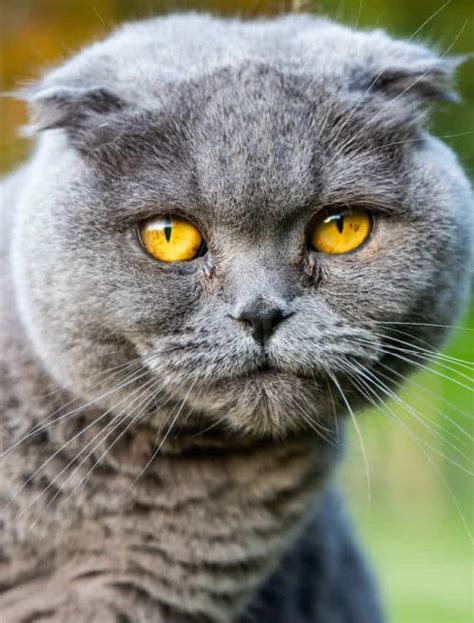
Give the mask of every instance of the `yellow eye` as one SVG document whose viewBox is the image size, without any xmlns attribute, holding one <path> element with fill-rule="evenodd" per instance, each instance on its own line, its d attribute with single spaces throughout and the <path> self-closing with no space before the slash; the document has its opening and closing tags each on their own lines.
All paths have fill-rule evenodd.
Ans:
<svg viewBox="0 0 474 623">
<path fill-rule="evenodd" d="M 353 250 L 360 246 L 368 237 L 371 231 L 372 225 L 372 220 L 368 211 L 363 209 L 355 209 L 351 210 L 342 210 L 329 215 L 315 225 L 311 234 L 311 244 L 315 250 L 323 253 L 334 254 L 342 254 Z"/>
<path fill-rule="evenodd" d="M 205 243 L 199 230 L 189 222 L 177 217 L 172 216 L 168 217 L 159 217 L 143 222 L 140 227 L 140 236 L 142 244 L 149 254 L 161 261 L 169 263 L 191 260 L 202 254 L 205 249 Z"/>
</svg>

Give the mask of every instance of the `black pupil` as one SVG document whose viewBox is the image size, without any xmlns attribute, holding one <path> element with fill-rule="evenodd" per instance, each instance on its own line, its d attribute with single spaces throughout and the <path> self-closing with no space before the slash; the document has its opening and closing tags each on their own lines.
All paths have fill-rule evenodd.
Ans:
<svg viewBox="0 0 474 623">
<path fill-rule="evenodd" d="M 344 222 L 345 214 L 343 213 L 339 213 L 331 215 L 326 222 L 335 222 L 335 223 L 340 234 L 344 233 L 343 232 L 344 226 Z"/>
<path fill-rule="evenodd" d="M 171 237 L 172 229 L 172 222 L 170 218 L 166 218 L 164 226 L 164 229 L 163 229 L 166 240 L 169 242 Z"/>
</svg>

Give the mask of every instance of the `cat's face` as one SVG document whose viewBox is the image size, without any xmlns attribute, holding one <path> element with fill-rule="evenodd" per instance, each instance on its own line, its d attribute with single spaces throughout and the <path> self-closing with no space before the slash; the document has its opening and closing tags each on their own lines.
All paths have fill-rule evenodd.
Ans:
<svg viewBox="0 0 474 623">
<path fill-rule="evenodd" d="M 364 65 L 383 45 L 393 48 L 393 67 L 399 62 L 399 46 L 380 36 L 361 35 L 306 18 L 301 44 L 322 33 L 327 40 L 312 60 L 298 53 L 285 65 L 265 49 L 260 59 L 249 57 L 221 63 L 207 50 L 209 70 L 183 80 L 155 81 L 136 67 L 136 91 L 129 85 L 133 67 L 127 68 L 128 83 L 113 68 L 104 89 L 84 73 L 95 56 L 83 63 L 80 81 L 67 83 L 69 69 L 35 99 L 40 126 L 60 128 L 47 133 L 35 157 L 17 221 L 14 245 L 15 276 L 22 314 L 40 355 L 56 378 L 81 395 L 94 398 L 117 384 L 130 382 L 119 392 L 104 396 L 99 403 L 117 409 L 118 397 L 148 405 L 154 419 L 199 415 L 245 433 L 279 435 L 332 422 L 348 405 L 359 406 L 362 398 L 353 377 L 388 368 L 405 370 L 409 363 L 387 354 L 385 335 L 411 321 L 408 333 L 436 347 L 445 331 L 423 325 L 450 324 L 465 294 L 468 277 L 471 197 L 468 184 L 448 149 L 422 133 L 419 120 L 419 100 L 435 91 L 443 64 L 418 48 L 409 49 L 417 62 L 433 63 L 432 75 L 422 68 L 412 76 L 405 65 L 396 76 L 390 63 L 383 79 Z M 166 263 L 148 254 L 138 233 L 145 222 L 162 217 L 189 222 L 206 243 L 194 259 Z M 370 233 L 359 246 L 345 253 L 322 252 L 312 245 L 312 233 L 325 217 L 359 211 L 370 220 Z M 266 25 L 268 42 L 284 36 L 284 20 Z M 138 51 L 146 68 L 153 65 L 153 51 L 144 44 Z M 403 91 L 416 80 L 424 87 L 408 97 Z M 108 49 L 106 44 L 95 61 L 105 63 Z M 292 20 L 287 20 L 288 37 L 298 30 Z M 207 27 L 225 30 L 222 22 L 209 22 Z M 351 36 L 359 56 L 350 54 Z M 119 366 L 110 377 L 99 374 Z"/>
</svg>

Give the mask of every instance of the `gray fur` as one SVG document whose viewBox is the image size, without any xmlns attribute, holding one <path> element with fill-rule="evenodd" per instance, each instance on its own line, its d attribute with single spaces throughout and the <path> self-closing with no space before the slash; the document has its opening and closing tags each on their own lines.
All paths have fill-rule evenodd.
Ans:
<svg viewBox="0 0 474 623">
<path fill-rule="evenodd" d="M 377 623 L 383 620 L 376 593 L 330 483 L 347 409 L 338 384 L 354 409 L 368 401 L 352 382 L 347 371 L 363 365 L 375 376 L 384 364 L 404 373 L 411 365 L 386 353 L 392 323 L 408 323 L 413 345 L 420 338 L 437 349 L 447 330 L 432 325 L 451 325 L 466 298 L 470 267 L 472 191 L 452 152 L 424 131 L 427 100 L 452 97 L 453 63 L 416 44 L 393 40 L 380 31 L 364 33 L 305 15 L 246 22 L 189 14 L 125 25 L 105 41 L 93 45 L 22 93 L 32 109 L 32 131 L 41 133 L 29 164 L 3 183 L 5 278 L 2 329 L 4 375 L 2 429 L 5 449 L 58 414 L 74 412 L 21 442 L 2 459 L 0 601 L 4 621 L 208 622 Z M 207 256 L 185 264 L 163 265 L 144 254 L 135 236 L 138 221 L 164 210 L 184 215 L 199 226 L 210 246 Z M 323 208 L 346 204 L 370 206 L 377 216 L 370 242 L 347 256 L 325 256 L 308 250 L 304 232 Z M 266 345 L 266 353 L 239 317 L 254 305 L 282 310 L 284 318 Z M 99 446 L 101 432 L 114 416 L 123 416 L 123 423 Z M 256 375 L 263 364 L 274 372 Z"/>
</svg>

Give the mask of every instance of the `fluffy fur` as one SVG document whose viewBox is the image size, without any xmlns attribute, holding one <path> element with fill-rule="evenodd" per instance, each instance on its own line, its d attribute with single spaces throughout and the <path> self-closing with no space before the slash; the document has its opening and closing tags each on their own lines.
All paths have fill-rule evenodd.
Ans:
<svg viewBox="0 0 474 623">
<path fill-rule="evenodd" d="M 404 374 L 411 364 L 389 345 L 394 326 L 405 322 L 408 342 L 437 349 L 450 325 L 465 300 L 469 279 L 472 193 L 452 152 L 424 131 L 427 100 L 452 97 L 451 80 L 455 63 L 413 43 L 394 41 L 380 31 L 361 33 L 309 15 L 248 22 L 182 14 L 124 26 L 105 41 L 93 45 L 22 93 L 32 109 L 31 130 L 42 134 L 30 162 L 3 183 L 5 273 L 2 318 L 2 431 L 5 450 L 0 481 L 1 510 L 0 605 L 4 622 L 205 622 L 378 623 L 383 620 L 377 595 L 331 483 L 349 404 L 354 410 L 371 401 L 370 384 L 386 367 Z M 139 220 L 164 212 L 178 213 L 196 223 L 208 241 L 209 253 L 192 262 L 166 266 L 144 254 L 135 235 Z M 376 223 L 370 241 L 352 254 L 328 257 L 311 251 L 306 243 L 309 225 L 322 210 L 346 204 L 371 208 Z M 247 310 L 274 308 L 284 317 L 263 349 L 242 319 Z"/>
</svg>

